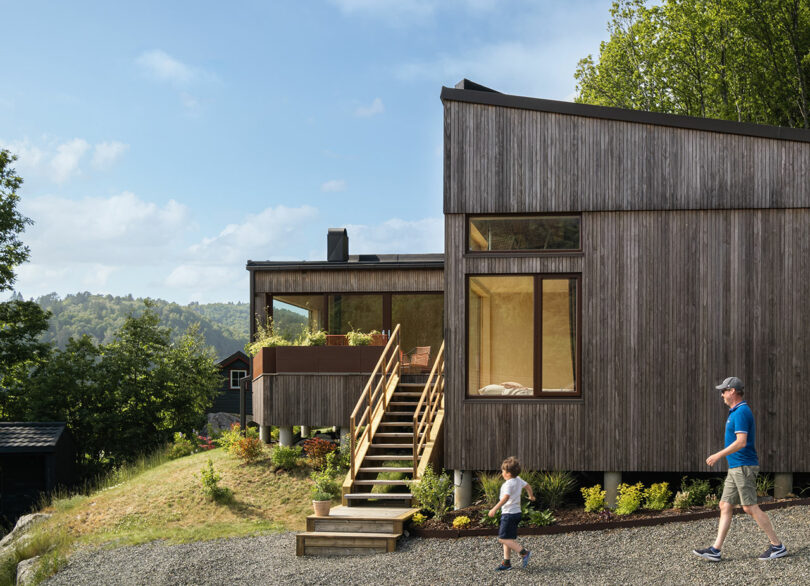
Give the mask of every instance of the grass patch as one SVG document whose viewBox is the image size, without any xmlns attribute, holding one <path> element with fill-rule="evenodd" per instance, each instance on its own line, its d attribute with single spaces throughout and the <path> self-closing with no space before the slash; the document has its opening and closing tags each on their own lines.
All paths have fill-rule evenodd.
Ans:
<svg viewBox="0 0 810 586">
<path fill-rule="evenodd" d="M 305 529 L 306 517 L 311 511 L 309 470 L 300 468 L 289 472 L 273 470 L 266 450 L 263 458 L 251 465 L 246 465 L 217 449 L 169 461 L 162 453 L 147 457 L 99 482 L 100 488 L 86 495 L 57 495 L 42 509 L 53 516 L 33 530 L 32 535 L 48 535 L 52 538 L 36 537 L 36 545 L 29 545 L 5 566 L 0 567 L 0 586 L 5 583 L 5 575 L 13 577 L 17 562 L 48 552 L 41 560 L 40 570 L 44 578 L 58 570 L 75 548 L 81 546 L 112 546 L 135 545 L 159 539 L 175 543 L 248 536 L 277 531 L 297 531 Z M 202 490 L 200 474 L 210 457 L 220 478 L 219 485 L 231 491 L 232 497 L 220 503 L 207 498 Z"/>
</svg>

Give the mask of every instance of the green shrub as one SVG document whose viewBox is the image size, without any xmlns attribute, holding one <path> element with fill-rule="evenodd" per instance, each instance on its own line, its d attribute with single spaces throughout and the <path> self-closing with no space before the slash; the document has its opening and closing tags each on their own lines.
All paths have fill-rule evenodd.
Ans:
<svg viewBox="0 0 810 586">
<path fill-rule="evenodd" d="M 306 454 L 308 463 L 313 469 L 318 470 L 324 469 L 327 464 L 327 456 L 339 448 L 338 444 L 330 441 L 319 438 L 312 438 L 304 441 L 302 445 L 304 453 Z"/>
<path fill-rule="evenodd" d="M 433 471 L 432 466 L 428 465 L 423 476 L 418 480 L 410 482 L 411 492 L 422 508 L 433 513 L 437 519 L 441 519 L 447 511 L 447 500 L 452 494 L 454 490 L 453 480 L 445 473 L 438 475 Z"/>
<path fill-rule="evenodd" d="M 601 484 L 597 484 L 592 487 L 584 487 L 580 489 L 584 500 L 585 508 L 585 512 L 599 512 L 605 509 L 605 503 L 606 491 L 602 490 Z"/>
<path fill-rule="evenodd" d="M 298 465 L 298 461 L 301 456 L 302 449 L 298 446 L 286 446 L 276 445 L 271 451 L 270 458 L 272 463 L 276 468 L 286 470 L 294 470 Z"/>
<path fill-rule="evenodd" d="M 254 336 L 254 342 L 246 344 L 245 348 L 245 352 L 251 356 L 255 356 L 264 347 L 270 347 L 287 346 L 291 345 L 289 341 L 274 332 L 273 318 L 268 316 L 264 325 L 257 317 L 256 322 L 256 332 Z"/>
<path fill-rule="evenodd" d="M 760 497 L 768 496 L 770 492 L 774 487 L 774 480 L 769 474 L 761 473 L 757 475 L 756 481 L 756 485 L 757 495 Z"/>
<path fill-rule="evenodd" d="M 501 514 L 500 508 L 493 517 L 490 517 L 487 512 L 481 517 L 480 523 L 485 526 L 498 526 L 500 522 Z"/>
<path fill-rule="evenodd" d="M 689 502 L 690 506 L 703 506 L 707 495 L 711 492 L 711 487 L 709 479 L 689 479 L 688 477 L 684 476 L 681 483 L 681 492 L 689 492 Z"/>
<path fill-rule="evenodd" d="M 621 483 L 618 488 L 617 506 L 614 512 L 618 515 L 627 515 L 631 514 L 640 508 L 644 493 L 644 485 L 640 482 L 634 485 L 626 483 Z"/>
<path fill-rule="evenodd" d="M 309 477 L 313 480 L 312 495 L 313 500 L 330 500 L 340 494 L 341 489 L 335 477 L 327 470 L 313 471 Z M 315 498 L 318 497 L 323 497 L 325 494 L 327 498 Z"/>
<path fill-rule="evenodd" d="M 541 472 L 537 489 L 537 495 L 546 506 L 553 510 L 559 509 L 564 503 L 566 499 L 571 493 L 575 491 L 577 484 L 575 479 L 571 473 L 566 471 Z"/>
<path fill-rule="evenodd" d="M 296 345 L 305 346 L 322 346 L 326 345 L 327 337 L 327 332 L 324 330 L 314 331 L 310 331 L 305 326 L 301 336 L 296 341 Z"/>
<path fill-rule="evenodd" d="M 673 507 L 677 509 L 688 509 L 690 506 L 690 496 L 689 492 L 678 491 L 675 496 L 673 503 Z"/>
<path fill-rule="evenodd" d="M 556 523 L 556 520 L 551 510 L 547 509 L 541 511 L 529 508 L 524 515 L 524 519 L 526 519 L 530 525 L 539 526 L 547 526 Z"/>
<path fill-rule="evenodd" d="M 251 437 L 245 437 L 240 439 L 231 446 L 231 453 L 246 464 L 252 464 L 262 456 L 264 449 L 263 444 L 259 438 Z"/>
<path fill-rule="evenodd" d="M 468 516 L 460 515 L 453 520 L 452 526 L 456 529 L 462 529 L 467 527 L 471 524 L 471 520 Z"/>
<path fill-rule="evenodd" d="M 498 473 L 491 473 L 482 472 L 479 476 L 479 480 L 483 493 L 485 502 L 488 507 L 493 507 L 499 500 L 499 492 L 504 480 L 500 472 Z"/>
<path fill-rule="evenodd" d="M 349 346 L 361 346 L 370 345 L 372 342 L 374 334 L 379 334 L 380 332 L 373 330 L 369 333 L 362 333 L 361 331 L 351 330 L 346 335 Z"/>
<path fill-rule="evenodd" d="M 669 490 L 667 482 L 653 484 L 644 491 L 645 504 L 645 508 L 653 510 L 663 510 L 667 507 L 672 496 L 672 492 Z"/>
<path fill-rule="evenodd" d="M 424 514 L 417 512 L 412 516 L 411 520 L 411 524 L 415 526 L 419 526 L 425 522 L 427 518 Z"/>
<path fill-rule="evenodd" d="M 232 446 L 242 438 L 241 428 L 240 424 L 235 422 L 230 427 L 228 430 L 222 432 L 215 442 L 218 446 L 223 448 L 226 453 L 232 453 Z M 259 432 L 257 427 L 247 427 L 245 433 L 245 437 L 252 438 L 259 438 Z"/>
<path fill-rule="evenodd" d="M 173 441 L 169 448 L 168 455 L 169 459 L 175 459 L 193 454 L 200 451 L 196 438 L 188 436 L 181 432 L 175 432 L 174 434 Z"/>
<path fill-rule="evenodd" d="M 711 509 L 716 509 L 719 505 L 719 497 L 715 494 L 708 494 L 705 501 L 705 506 Z"/>
<path fill-rule="evenodd" d="M 231 493 L 230 489 L 222 487 L 218 484 L 222 477 L 214 470 L 213 462 L 209 457 L 207 466 L 202 469 L 200 474 L 203 494 L 208 498 L 215 501 L 222 501 L 227 499 Z"/>
</svg>

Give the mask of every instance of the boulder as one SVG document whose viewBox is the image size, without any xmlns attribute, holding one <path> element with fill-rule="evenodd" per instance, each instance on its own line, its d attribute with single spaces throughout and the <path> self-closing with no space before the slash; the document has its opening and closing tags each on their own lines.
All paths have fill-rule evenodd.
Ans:
<svg viewBox="0 0 810 586">
<path fill-rule="evenodd" d="M 35 580 L 36 566 L 40 556 L 35 556 L 35 557 L 20 561 L 17 566 L 16 573 L 16 586 L 25 586 L 34 584 Z"/>
<path fill-rule="evenodd" d="M 41 513 L 33 513 L 19 518 L 13 530 L 0 541 L 0 550 L 3 550 L 11 545 L 24 534 L 30 530 L 34 525 L 51 517 L 51 514 Z"/>
<path fill-rule="evenodd" d="M 208 423 L 213 431 L 216 432 L 224 431 L 229 429 L 233 423 L 239 423 L 239 416 L 234 414 L 222 412 L 210 413 L 207 415 Z"/>
</svg>

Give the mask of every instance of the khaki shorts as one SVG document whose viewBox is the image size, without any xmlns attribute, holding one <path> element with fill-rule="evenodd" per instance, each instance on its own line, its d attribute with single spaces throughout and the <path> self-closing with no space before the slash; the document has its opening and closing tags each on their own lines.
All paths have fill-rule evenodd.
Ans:
<svg viewBox="0 0 810 586">
<path fill-rule="evenodd" d="M 757 504 L 756 478 L 759 470 L 759 466 L 740 466 L 729 469 L 724 485 L 724 489 L 720 500 L 727 502 L 733 505 L 741 505 L 745 506 Z"/>
</svg>

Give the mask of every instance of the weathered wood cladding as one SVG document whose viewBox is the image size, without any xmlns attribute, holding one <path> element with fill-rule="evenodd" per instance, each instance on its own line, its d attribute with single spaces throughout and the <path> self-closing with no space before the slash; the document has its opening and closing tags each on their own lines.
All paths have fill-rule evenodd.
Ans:
<svg viewBox="0 0 810 586">
<path fill-rule="evenodd" d="M 456 469 L 496 469 L 505 455 L 517 455 L 528 467 L 546 469 L 599 470 L 706 471 L 705 457 L 722 447 L 726 410 L 713 386 L 727 376 L 736 375 L 746 381 L 746 396 L 757 420 L 757 444 L 763 471 L 810 472 L 810 456 L 804 431 L 810 412 L 804 389 L 810 358 L 810 278 L 810 209 L 765 210 L 661 211 L 583 213 L 583 257 L 530 257 L 483 259 L 464 255 L 465 215 L 446 214 L 446 434 L 445 467 Z M 465 273 L 523 273 L 535 266 L 537 271 L 575 271 L 579 262 L 582 274 L 582 400 L 522 401 L 466 399 L 465 303 Z"/>
<path fill-rule="evenodd" d="M 278 270 L 268 271 L 256 270 L 252 272 L 254 283 L 254 293 L 258 296 L 267 293 L 374 292 L 443 291 L 443 269 L 436 269 L 402 269 L 385 270 L 381 269 L 343 270 L 314 270 L 282 271 Z"/>
<path fill-rule="evenodd" d="M 337 374 L 281 374 L 269 375 L 265 374 L 253 380 L 253 406 L 254 420 L 261 425 L 289 426 L 296 425 L 321 426 L 348 426 L 351 413 L 357 402 L 368 379 L 368 374 L 351 375 Z"/>
<path fill-rule="evenodd" d="M 445 100 L 444 213 L 518 213 L 635 210 L 779 208 L 806 207 L 810 202 L 810 143 L 790 141 L 502 107 Z"/>
</svg>

